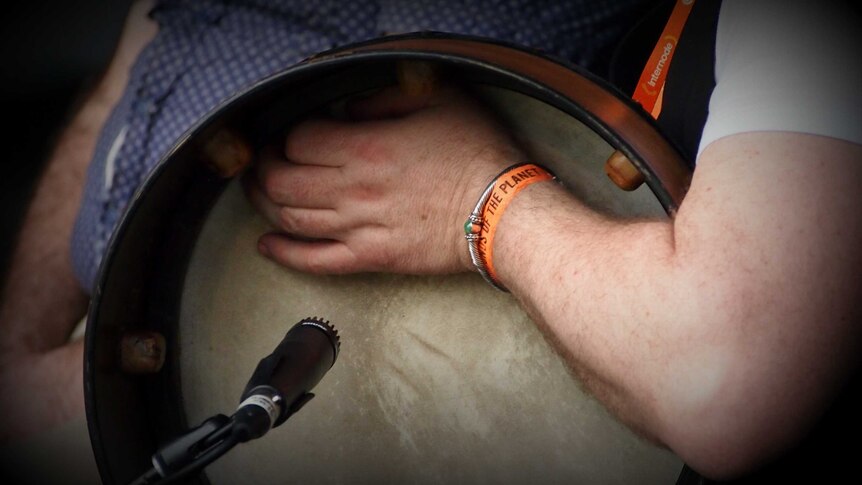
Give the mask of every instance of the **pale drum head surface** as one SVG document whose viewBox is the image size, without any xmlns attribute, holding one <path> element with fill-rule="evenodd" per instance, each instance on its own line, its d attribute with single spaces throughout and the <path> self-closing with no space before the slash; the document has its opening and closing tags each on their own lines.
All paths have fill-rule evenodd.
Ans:
<svg viewBox="0 0 862 485">
<path fill-rule="evenodd" d="M 308 315 L 329 318 L 340 332 L 343 350 L 334 366 L 314 391 L 317 397 L 292 418 L 260 440 L 241 445 L 208 468 L 207 475 L 213 484 L 258 483 L 674 483 L 683 465 L 675 455 L 644 442 L 611 417 L 597 401 L 584 392 L 563 361 L 512 298 L 489 287 L 477 274 L 435 277 L 370 274 L 347 276 L 311 276 L 282 268 L 256 253 L 256 239 L 271 227 L 249 206 L 235 180 L 219 199 L 206 222 L 192 256 L 183 293 L 179 328 L 183 401 L 190 425 L 233 409 L 258 360 L 271 352 L 293 323 Z M 645 186 L 630 194 L 618 190 L 603 173 L 603 162 L 614 150 L 592 131 L 566 114 L 526 96 L 498 88 L 485 87 L 483 93 L 522 140 L 535 160 L 550 166 L 571 190 L 599 209 L 622 216 L 667 217 L 652 193 Z"/>
</svg>

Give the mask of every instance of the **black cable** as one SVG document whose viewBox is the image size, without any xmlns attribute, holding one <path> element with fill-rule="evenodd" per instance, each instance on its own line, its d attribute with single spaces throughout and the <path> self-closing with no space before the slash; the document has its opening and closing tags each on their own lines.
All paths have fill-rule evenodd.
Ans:
<svg viewBox="0 0 862 485">
<path fill-rule="evenodd" d="M 203 442 L 206 446 L 207 443 L 211 445 L 217 443 L 223 439 L 232 435 L 236 433 L 235 422 L 232 418 L 229 422 L 214 432 L 206 438 Z"/>
<path fill-rule="evenodd" d="M 210 448 L 194 458 L 185 466 L 163 478 L 154 466 L 128 485 L 163 485 L 177 482 L 198 472 L 231 449 L 241 441 L 236 432 L 233 420 L 207 437 L 206 442 L 211 443 Z"/>
<path fill-rule="evenodd" d="M 235 436 L 229 436 L 223 441 L 207 451 L 188 465 L 160 481 L 155 482 L 154 485 L 166 485 L 179 482 L 179 481 L 199 472 L 205 467 L 223 455 L 241 441 Z"/>
<path fill-rule="evenodd" d="M 154 480 L 158 480 L 160 476 L 158 472 L 152 466 L 149 470 L 130 483 L 130 485 L 148 485 L 154 483 Z"/>
</svg>

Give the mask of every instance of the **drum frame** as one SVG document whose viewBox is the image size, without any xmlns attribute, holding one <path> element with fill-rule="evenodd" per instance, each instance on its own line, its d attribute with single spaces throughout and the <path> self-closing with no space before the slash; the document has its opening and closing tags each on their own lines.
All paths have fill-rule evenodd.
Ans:
<svg viewBox="0 0 862 485">
<path fill-rule="evenodd" d="M 474 81 L 486 82 L 531 96 L 571 115 L 592 129 L 617 150 L 622 151 L 644 173 L 646 182 L 671 217 L 685 195 L 692 171 L 675 146 L 664 137 L 650 116 L 618 90 L 578 67 L 511 45 L 471 37 L 429 33 L 389 37 L 323 53 L 259 82 L 225 102 L 185 133 L 152 171 L 135 194 L 110 240 L 92 296 L 85 340 L 84 382 L 87 420 L 96 461 L 104 484 L 126 484 L 150 466 L 149 458 L 159 444 L 188 428 L 182 404 L 177 341 L 180 299 L 189 256 L 206 214 L 227 184 L 198 160 L 203 141 L 225 125 L 244 132 L 256 147 L 280 132 L 282 127 L 336 97 L 325 90 L 346 72 L 362 72 L 348 94 L 395 83 L 394 69 L 382 70 L 380 75 L 368 73 L 371 65 L 389 66 L 406 59 L 435 61 L 460 71 Z M 166 363 L 160 372 L 149 375 L 130 375 L 119 368 L 119 342 L 125 333 L 147 329 L 163 334 L 167 342 Z M 685 467 L 678 483 L 698 483 L 699 478 Z M 209 483 L 203 473 L 195 483 Z M 317 95 L 310 94 L 312 85 L 318 88 Z M 309 91 L 305 97 L 296 92 Z"/>
</svg>

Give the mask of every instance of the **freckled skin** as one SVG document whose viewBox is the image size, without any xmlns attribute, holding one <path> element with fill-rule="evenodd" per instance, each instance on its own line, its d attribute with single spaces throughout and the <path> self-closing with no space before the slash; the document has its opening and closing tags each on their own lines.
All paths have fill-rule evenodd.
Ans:
<svg viewBox="0 0 862 485">
<path fill-rule="evenodd" d="M 283 232 L 264 235 L 261 240 L 276 261 L 301 269 L 337 273 L 371 271 L 393 271 L 408 273 L 444 273 L 469 270 L 470 262 L 464 248 L 462 224 L 475 202 L 474 197 L 501 168 L 522 157 L 510 139 L 476 103 L 463 94 L 447 88 L 429 99 L 419 98 L 422 108 L 418 110 L 392 89 L 348 107 L 358 122 L 344 122 L 313 120 L 301 124 L 287 136 L 283 153 L 268 149 L 262 157 L 257 177 L 247 184 L 249 199 Z M 288 210 L 309 209 L 298 226 L 299 218 L 291 218 L 291 225 L 276 215 L 281 204 Z M 310 234 L 328 241 L 317 244 L 297 240 L 296 235 Z M 324 234 L 317 229 L 324 224 L 332 229 Z M 396 239 L 402 242 L 396 248 L 387 242 Z"/>
<path fill-rule="evenodd" d="M 673 221 L 619 221 L 594 213 L 555 184 L 536 183 L 520 192 L 501 219 L 494 244 L 495 266 L 501 281 L 561 350 L 588 388 L 625 423 L 649 439 L 669 447 L 701 473 L 721 479 L 735 476 L 776 455 L 804 435 L 858 359 L 859 329 L 848 323 L 862 319 L 858 305 L 862 257 L 856 247 L 862 238 L 862 219 L 854 197 L 862 181 L 862 147 L 814 135 L 763 132 L 733 135 L 712 143 L 702 154 L 689 192 Z M 337 166 L 337 175 L 326 180 L 335 187 L 317 205 L 334 210 L 335 225 L 329 233 L 314 230 L 324 219 L 324 212 L 291 227 L 293 236 L 276 231 L 259 239 L 275 262 L 302 270 L 323 273 L 374 271 L 431 274 L 472 270 L 463 241 L 462 223 L 491 177 L 518 158 L 520 151 L 478 106 L 450 88 L 416 104 L 391 89 L 353 107 L 356 122 L 301 125 L 287 156 L 276 157 L 285 174 L 293 167 Z M 251 188 L 251 199 L 265 216 L 278 204 L 278 190 Z M 295 144 L 305 136 L 322 144 L 314 159 L 292 160 L 289 153 L 311 153 L 311 148 Z M 313 234 L 324 241 L 296 240 L 301 234 Z M 292 200 L 299 208 L 313 201 Z M 380 198 L 366 197 L 371 187 Z M 799 396 L 788 404 L 785 395 Z"/>
</svg>

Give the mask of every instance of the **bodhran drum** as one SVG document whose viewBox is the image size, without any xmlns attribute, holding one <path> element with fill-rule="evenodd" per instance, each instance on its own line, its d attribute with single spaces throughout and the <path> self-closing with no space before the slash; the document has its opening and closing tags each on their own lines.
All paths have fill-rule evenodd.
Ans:
<svg viewBox="0 0 862 485">
<path fill-rule="evenodd" d="M 141 187 L 110 243 L 93 300 L 86 340 L 86 400 L 91 439 L 104 483 L 126 484 L 148 468 L 157 445 L 217 413 L 231 414 L 256 363 L 271 352 L 290 326 L 308 315 L 329 318 L 341 334 L 342 350 L 334 366 L 315 389 L 316 398 L 284 424 L 258 440 L 237 446 L 196 480 L 217 483 L 675 483 L 684 466 L 678 457 L 635 436 L 584 390 L 564 362 L 510 295 L 494 290 L 476 274 L 435 277 L 378 274 L 315 276 L 284 269 L 256 253 L 256 237 L 272 228 L 247 203 L 237 180 L 219 178 L 202 160 L 208 140 L 227 129 L 241 133 L 253 147 L 267 143 L 293 123 L 352 96 L 397 83 L 397 66 L 407 60 L 435 64 L 447 78 L 458 79 L 484 100 L 536 160 L 552 168 L 570 190 L 597 209 L 623 217 L 667 217 L 681 200 L 690 174 L 687 165 L 642 112 L 620 94 L 585 73 L 524 50 L 462 37 L 424 35 L 387 38 L 323 54 L 262 82 L 224 104 L 183 138 Z M 121 346 L 132 335 L 164 336 L 166 360 L 160 370 L 141 374 L 123 367 Z M 616 149 L 624 153 L 644 173 L 647 184 L 632 192 L 621 191 L 604 175 L 604 162 Z"/>
</svg>

